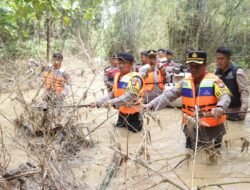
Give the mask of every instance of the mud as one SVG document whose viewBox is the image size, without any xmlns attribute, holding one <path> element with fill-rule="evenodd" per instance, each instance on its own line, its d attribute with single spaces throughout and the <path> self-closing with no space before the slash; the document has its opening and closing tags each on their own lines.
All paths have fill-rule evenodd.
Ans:
<svg viewBox="0 0 250 190">
<path fill-rule="evenodd" d="M 80 150 L 74 155 L 68 156 L 65 160 L 68 170 L 68 177 L 63 175 L 67 181 L 71 180 L 82 185 L 79 189 L 99 189 L 110 165 L 116 148 L 117 143 L 121 145 L 120 153 L 127 156 L 127 161 L 122 163 L 115 175 L 112 178 L 107 189 L 179 189 L 168 183 L 166 179 L 173 181 L 184 189 L 212 184 L 233 183 L 228 185 L 207 187 L 202 189 L 218 189 L 222 187 L 226 189 L 246 190 L 250 189 L 250 153 L 245 151 L 241 153 L 241 148 L 242 144 L 241 137 L 250 140 L 250 115 L 248 115 L 246 120 L 242 122 L 226 122 L 227 129 L 227 133 L 224 137 L 227 143 L 223 145 L 217 160 L 217 164 L 209 164 L 207 155 L 203 152 L 198 153 L 196 157 L 196 163 L 193 171 L 193 159 L 186 159 L 185 140 L 181 127 L 181 110 L 171 108 L 167 108 L 159 112 L 153 113 L 157 119 L 155 121 L 149 117 L 149 123 L 144 122 L 144 130 L 137 134 L 130 133 L 125 129 L 119 129 L 113 128 L 118 115 L 112 117 L 90 135 L 94 142 L 94 147 L 88 148 L 80 147 Z M 8 170 L 18 168 L 19 165 L 28 162 L 36 164 L 37 160 L 27 153 L 23 147 L 27 146 L 26 139 L 22 139 L 22 135 L 17 133 L 12 121 L 23 112 L 22 105 L 15 104 L 15 112 L 10 99 L 21 94 L 15 93 L 11 95 L 7 93 L 0 95 L 0 112 L 11 121 L 9 121 L 0 114 L 0 122 L 4 137 L 3 142 L 10 156 L 8 162 Z M 93 83 L 91 80 L 94 76 L 93 69 L 86 69 L 81 77 L 79 63 L 70 63 L 68 58 L 66 61 L 67 68 L 72 74 L 73 91 L 74 96 L 67 99 L 68 104 L 76 104 L 91 83 L 87 98 L 82 104 L 92 101 L 103 96 L 104 85 L 102 83 L 102 73 L 98 73 Z M 82 122 L 89 126 L 90 130 L 94 129 L 110 115 L 117 112 L 114 110 L 96 109 L 80 108 L 77 113 L 82 117 Z M 36 90 L 30 90 L 23 93 L 26 101 L 30 102 L 37 92 Z M 100 64 L 95 68 L 97 72 L 103 65 Z M 63 165 L 60 170 L 62 174 L 65 174 Z M 76 189 L 76 186 L 68 189 Z M 194 178 L 191 177 L 194 171 Z M 1 159 L 2 164 L 3 156 L 2 154 Z M 37 185 L 36 189 L 41 189 Z"/>
</svg>

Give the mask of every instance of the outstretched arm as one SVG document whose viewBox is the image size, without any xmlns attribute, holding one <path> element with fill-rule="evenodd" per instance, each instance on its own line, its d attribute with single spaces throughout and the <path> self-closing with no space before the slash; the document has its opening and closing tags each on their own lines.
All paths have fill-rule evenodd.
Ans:
<svg viewBox="0 0 250 190">
<path fill-rule="evenodd" d="M 180 81 L 176 86 L 170 89 L 165 89 L 161 95 L 154 99 L 148 104 L 151 109 L 155 111 L 157 111 L 163 109 L 171 102 L 175 100 L 179 97 L 181 96 L 182 81 Z"/>
</svg>

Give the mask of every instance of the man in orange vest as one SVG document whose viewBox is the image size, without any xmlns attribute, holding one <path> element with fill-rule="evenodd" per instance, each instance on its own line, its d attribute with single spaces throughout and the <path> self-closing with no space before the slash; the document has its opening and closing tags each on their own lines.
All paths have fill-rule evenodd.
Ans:
<svg viewBox="0 0 250 190">
<path fill-rule="evenodd" d="M 116 127 L 126 128 L 130 131 L 135 132 L 135 133 L 141 131 L 143 123 L 143 119 L 140 114 L 141 108 L 141 100 L 143 97 L 143 86 L 144 86 L 142 77 L 136 72 L 132 72 L 133 65 L 134 61 L 134 57 L 128 53 L 118 53 L 117 56 L 119 63 L 118 64 L 119 72 L 115 75 L 113 88 L 112 92 L 110 92 L 108 96 L 101 99 L 95 102 L 90 104 L 92 108 L 97 107 L 105 107 L 107 108 L 112 106 L 116 108 L 119 112 L 118 120 L 116 124 Z"/>
<path fill-rule="evenodd" d="M 153 99 L 158 96 L 163 92 L 165 85 L 165 80 L 168 76 L 168 74 L 165 70 L 165 69 L 161 63 L 157 64 L 157 52 L 154 50 L 149 50 L 148 53 L 148 64 L 147 64 L 143 66 L 139 69 L 139 72 L 144 79 L 145 85 L 145 89 L 144 87 L 145 92 L 144 99 L 144 103 L 148 103 L 149 102 Z"/>
<path fill-rule="evenodd" d="M 67 85 L 71 84 L 70 83 L 70 76 L 61 68 L 63 59 L 63 55 L 60 53 L 54 53 L 53 56 L 53 65 L 50 65 L 44 70 L 43 75 L 45 87 L 45 92 L 43 98 L 43 100 L 48 101 L 55 100 L 57 103 L 62 102 L 67 94 Z"/>
<path fill-rule="evenodd" d="M 228 107 L 231 101 L 230 97 L 230 93 L 228 89 L 224 84 L 218 77 L 213 74 L 206 72 L 206 64 L 207 56 L 206 52 L 202 51 L 192 51 L 188 52 L 187 61 L 190 70 L 191 76 L 185 78 L 181 81 L 175 87 L 168 91 L 164 91 L 162 95 L 159 96 L 149 103 L 150 104 L 145 105 L 145 109 L 159 110 L 165 108 L 168 103 L 176 99 L 181 96 L 182 98 L 182 104 L 183 120 L 184 128 L 183 130 L 186 137 L 186 148 L 195 149 L 195 142 L 199 143 L 198 146 L 204 146 L 207 144 L 214 142 L 215 148 L 219 148 L 221 145 L 223 135 L 226 133 L 224 125 L 224 122 L 226 118 L 225 114 L 223 113 Z M 199 117 L 198 136 L 197 142 L 196 140 L 196 130 L 194 126 L 190 127 L 189 122 Z"/>
</svg>

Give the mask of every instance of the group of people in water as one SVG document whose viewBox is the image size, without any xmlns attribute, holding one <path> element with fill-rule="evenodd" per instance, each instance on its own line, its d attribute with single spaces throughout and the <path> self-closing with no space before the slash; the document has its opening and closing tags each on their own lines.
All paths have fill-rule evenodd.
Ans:
<svg viewBox="0 0 250 190">
<path fill-rule="evenodd" d="M 183 131 L 186 137 L 186 148 L 193 149 L 197 146 L 204 146 L 213 143 L 215 148 L 220 148 L 223 136 L 226 132 L 224 122 L 228 119 L 234 121 L 244 120 L 248 111 L 248 99 L 249 95 L 247 75 L 243 69 L 232 63 L 231 58 L 231 50 L 226 47 L 221 47 L 216 50 L 215 55 L 217 69 L 215 73 L 211 73 L 207 71 L 207 53 L 201 50 L 193 51 L 188 51 L 185 64 L 178 64 L 174 62 L 174 54 L 172 50 L 159 49 L 158 51 L 152 50 L 144 51 L 140 53 L 141 63 L 135 64 L 135 59 L 132 54 L 124 52 L 113 54 L 110 58 L 110 66 L 104 69 L 104 82 L 107 87 L 108 95 L 88 105 L 92 108 L 98 107 L 109 108 L 113 107 L 118 110 L 118 119 L 115 127 L 126 128 L 132 132 L 140 132 L 143 128 L 143 118 L 141 113 L 147 111 L 157 111 L 165 108 L 171 102 L 180 97 L 182 101 Z M 44 72 L 46 99 L 52 94 L 56 94 L 61 101 L 65 95 L 66 86 L 69 82 L 69 76 L 60 68 L 64 57 L 59 53 L 53 54 L 53 66 Z M 181 80 L 175 80 L 175 76 L 185 71 L 186 73 Z M 190 120 L 198 120 L 194 125 L 190 127 Z M 165 87 L 171 83 L 177 83 L 170 88 Z"/>
</svg>

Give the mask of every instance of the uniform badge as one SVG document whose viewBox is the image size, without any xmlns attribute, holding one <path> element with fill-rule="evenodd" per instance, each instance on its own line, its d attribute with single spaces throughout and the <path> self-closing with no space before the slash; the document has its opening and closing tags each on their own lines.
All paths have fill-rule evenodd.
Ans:
<svg viewBox="0 0 250 190">
<path fill-rule="evenodd" d="M 219 88 L 224 88 L 225 86 L 223 82 L 219 80 L 215 82 L 217 83 Z"/>
<path fill-rule="evenodd" d="M 218 85 L 221 89 L 222 88 L 225 86 L 223 83 L 219 83 Z"/>
<path fill-rule="evenodd" d="M 137 86 L 136 85 L 138 81 L 137 78 L 133 78 L 131 82 L 132 87 L 133 86 Z"/>
<path fill-rule="evenodd" d="M 192 56 L 192 58 L 197 58 L 197 54 L 195 53 L 193 53 Z"/>
</svg>

